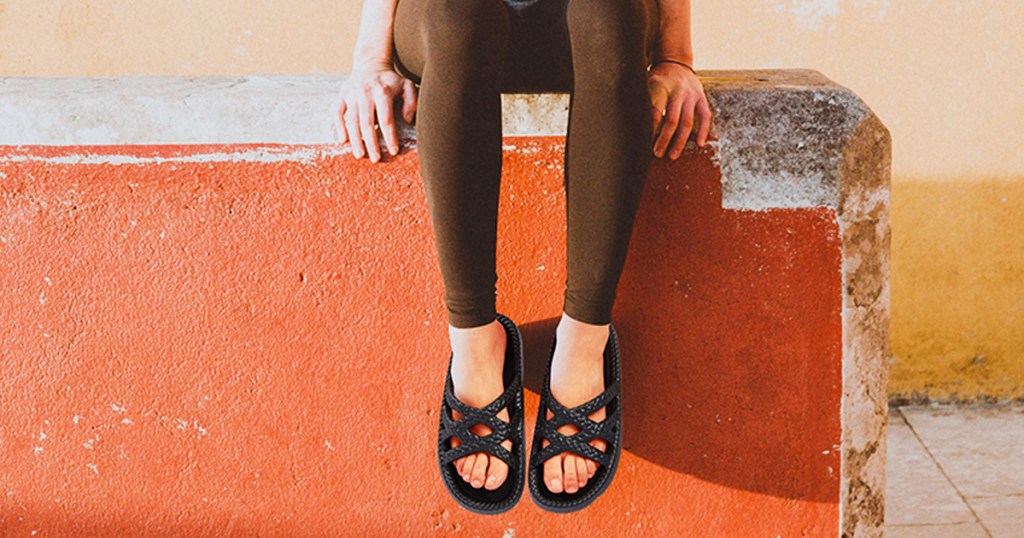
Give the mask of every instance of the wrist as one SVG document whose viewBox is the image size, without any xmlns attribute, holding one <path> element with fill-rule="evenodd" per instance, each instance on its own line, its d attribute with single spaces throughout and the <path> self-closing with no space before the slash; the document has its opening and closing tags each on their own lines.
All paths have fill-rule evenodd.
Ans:
<svg viewBox="0 0 1024 538">
<path fill-rule="evenodd" d="M 353 72 L 368 71 L 373 71 L 383 69 L 391 69 L 392 65 L 392 61 L 389 55 L 383 55 L 379 54 L 371 55 L 357 55 L 353 56 L 352 69 Z"/>
<path fill-rule="evenodd" d="M 674 64 L 679 66 L 679 69 L 686 69 L 696 75 L 696 72 L 691 60 L 689 61 L 673 56 L 661 55 L 655 55 L 650 66 L 648 66 L 648 72 L 656 66 L 660 64 Z"/>
</svg>

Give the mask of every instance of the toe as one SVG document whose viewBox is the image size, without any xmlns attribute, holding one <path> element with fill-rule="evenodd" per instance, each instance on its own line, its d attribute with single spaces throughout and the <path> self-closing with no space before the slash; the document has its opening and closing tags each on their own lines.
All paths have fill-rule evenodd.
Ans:
<svg viewBox="0 0 1024 538">
<path fill-rule="evenodd" d="M 506 475 L 508 467 L 506 463 L 493 455 L 489 456 L 490 463 L 487 471 L 487 475 L 484 487 L 487 489 L 492 490 L 496 489 L 501 486 Z"/>
<path fill-rule="evenodd" d="M 576 473 L 578 485 L 579 488 L 583 488 L 586 484 L 588 477 L 586 462 L 590 461 L 585 458 L 578 456 L 574 458 L 576 462 Z"/>
<path fill-rule="evenodd" d="M 566 455 L 563 460 L 563 471 L 565 492 L 570 494 L 578 492 L 578 484 L 576 470 L 576 456 L 572 455 Z"/>
<path fill-rule="evenodd" d="M 550 458 L 544 462 L 544 480 L 549 490 L 553 493 L 563 493 L 562 458 L 559 454 Z"/>
<path fill-rule="evenodd" d="M 475 453 L 464 457 L 464 462 L 463 467 L 461 471 L 461 475 L 466 482 L 470 481 L 472 470 L 474 466 L 477 455 Z"/>
<path fill-rule="evenodd" d="M 488 457 L 484 454 L 478 453 L 474 463 L 471 474 L 471 485 L 476 488 L 481 488 L 484 484 L 488 461 Z"/>
<path fill-rule="evenodd" d="M 594 439 L 589 443 L 599 450 L 604 451 L 606 450 L 607 442 L 602 439 Z M 596 472 L 598 465 L 595 461 L 587 459 L 587 468 L 588 476 L 592 477 Z"/>
</svg>

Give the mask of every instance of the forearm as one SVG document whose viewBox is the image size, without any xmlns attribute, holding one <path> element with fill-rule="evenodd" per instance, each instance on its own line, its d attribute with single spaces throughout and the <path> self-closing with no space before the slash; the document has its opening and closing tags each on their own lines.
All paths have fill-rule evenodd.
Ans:
<svg viewBox="0 0 1024 538">
<path fill-rule="evenodd" d="M 364 0 L 358 35 L 353 55 L 353 68 L 357 69 L 362 66 L 374 64 L 390 64 L 392 59 L 392 47 L 394 15 L 398 0 Z"/>
<path fill-rule="evenodd" d="M 687 62 L 692 65 L 694 58 L 691 37 L 691 0 L 657 0 L 659 5 L 660 22 L 659 27 L 659 40 L 656 51 L 656 57 L 669 57 Z"/>
</svg>

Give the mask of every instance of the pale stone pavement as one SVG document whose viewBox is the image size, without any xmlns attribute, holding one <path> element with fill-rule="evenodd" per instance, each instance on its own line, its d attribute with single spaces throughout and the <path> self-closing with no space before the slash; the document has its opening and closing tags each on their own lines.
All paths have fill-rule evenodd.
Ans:
<svg viewBox="0 0 1024 538">
<path fill-rule="evenodd" d="M 1024 537 L 1024 404 L 992 406 L 969 405 L 890 406 L 888 435 L 886 513 L 886 536 L 892 538 Z"/>
</svg>

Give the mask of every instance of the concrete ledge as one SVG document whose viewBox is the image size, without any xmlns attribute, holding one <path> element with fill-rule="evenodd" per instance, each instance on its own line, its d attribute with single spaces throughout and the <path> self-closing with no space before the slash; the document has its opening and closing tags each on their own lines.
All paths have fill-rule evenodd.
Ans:
<svg viewBox="0 0 1024 538">
<path fill-rule="evenodd" d="M 337 105 L 337 90 L 345 76 L 310 75 L 306 76 L 223 77 L 138 77 L 105 79 L 47 78 L 0 78 L 0 145 L 92 146 L 97 145 L 270 144 L 330 145 L 339 139 L 332 112 Z M 870 109 L 853 93 L 814 70 L 789 69 L 785 70 L 701 71 L 702 78 L 716 119 L 710 144 L 716 148 L 723 179 L 723 207 L 735 209 L 763 209 L 775 207 L 839 207 L 842 163 L 852 136 L 872 115 Z M 503 96 L 503 120 L 505 136 L 565 136 L 569 101 L 567 94 L 508 94 Z M 400 137 L 413 144 L 416 130 L 399 119 Z M 862 136 L 886 136 L 879 133 L 862 133 Z"/>
<path fill-rule="evenodd" d="M 9 322 L 0 325 L 0 363 L 6 365 L 4 392 L 12 412 L 0 418 L 0 481 L 8 485 L 8 502 L 43 507 L 54 496 L 77 500 L 87 514 L 106 501 L 114 507 L 162 473 L 175 487 L 153 493 L 171 514 L 211 512 L 197 498 L 219 500 L 230 524 L 244 520 L 244 532 L 298 534 L 343 525 L 366 534 L 443 528 L 495 534 L 515 529 L 510 522 L 463 517 L 450 502 L 366 475 L 366 461 L 410 465 L 413 482 L 437 485 L 429 454 L 405 450 L 427 436 L 446 341 L 407 338 L 409 328 L 444 321 L 440 282 L 418 173 L 414 129 L 403 125 L 404 151 L 377 164 L 351 159 L 333 132 L 338 76 L 276 76 L 234 78 L 0 79 L 0 268 L 0 308 Z M 877 116 L 853 93 L 812 70 L 701 71 L 716 118 L 709 148 L 688 147 L 679 161 L 655 160 L 616 308 L 628 352 L 650 361 L 629 363 L 625 467 L 600 508 L 609 535 L 664 531 L 701 520 L 710 534 L 882 536 L 888 367 L 890 135 Z M 505 156 L 501 206 L 499 307 L 524 323 L 527 350 L 544 351 L 550 325 L 559 313 L 564 247 L 561 182 L 568 95 L 516 94 L 504 96 Z M 517 524 L 525 532 L 570 532 L 578 522 L 534 514 Z M 107 534 L 149 528 L 124 522 L 100 528 L 67 524 L 68 534 Z M 336 425 L 368 420 L 377 424 L 367 439 L 351 439 Z M 395 357 L 425 357 L 424 368 L 381 374 Z M 197 521 L 161 529 L 197 532 L 212 529 Z M 264 474 L 258 480 L 239 471 L 235 455 Z M 384 510 L 407 519 L 387 527 L 376 517 Z M 67 490 L 49 486 L 70 470 L 74 481 Z M 684 419 L 668 420 L 662 408 L 686 409 Z M 352 361 L 370 348 L 376 364 Z M 730 528 L 737 508 L 750 517 Z M 95 428 L 122 446 L 100 443 Z M 392 384 L 398 377 L 407 389 L 396 396 Z M 272 522 L 289 510 L 289 527 Z"/>
</svg>

